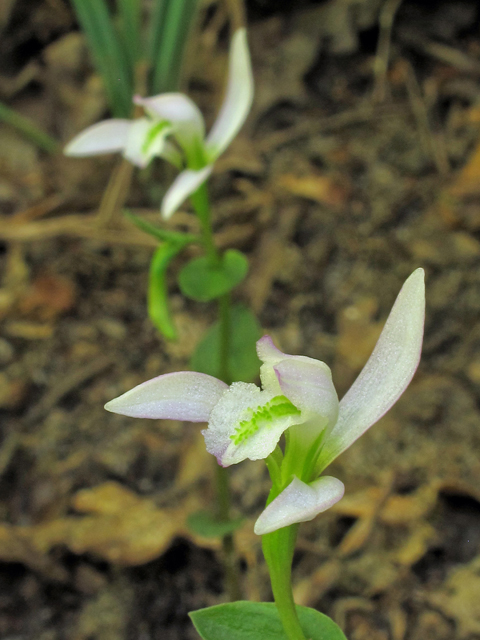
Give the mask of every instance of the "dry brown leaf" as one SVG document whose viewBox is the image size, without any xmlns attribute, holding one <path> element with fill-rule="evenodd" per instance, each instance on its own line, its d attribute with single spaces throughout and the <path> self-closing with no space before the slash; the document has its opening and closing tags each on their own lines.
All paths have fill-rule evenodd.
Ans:
<svg viewBox="0 0 480 640">
<path fill-rule="evenodd" d="M 347 190 L 341 186 L 329 176 L 311 174 L 306 176 L 296 176 L 293 174 L 285 174 L 279 177 L 278 182 L 279 186 L 288 192 L 293 195 L 298 196 L 323 204 L 333 207 L 338 207 L 344 204 L 348 196 Z"/>
<path fill-rule="evenodd" d="M 339 575 L 340 577 L 342 565 L 338 560 L 334 559 L 324 564 L 312 574 L 295 585 L 293 589 L 295 602 L 299 605 L 306 606 L 310 606 L 329 590 L 330 587 L 337 582 Z"/>
<path fill-rule="evenodd" d="M 459 198 L 469 195 L 478 194 L 480 190 L 480 142 L 471 154 L 467 162 L 457 175 L 455 179 L 446 190 L 450 195 Z"/>
<path fill-rule="evenodd" d="M 54 546 L 64 545 L 76 554 L 91 553 L 111 562 L 123 565 L 137 565 L 146 563 L 156 558 L 166 551 L 175 536 L 183 533 L 186 514 L 195 507 L 192 499 L 175 509 L 159 509 L 152 500 L 140 497 L 128 489 L 115 482 L 107 482 L 97 487 L 80 491 L 74 496 L 73 505 L 76 510 L 90 514 L 83 517 L 67 517 L 32 526 L 14 527 L 3 526 L 0 530 L 0 540 L 3 551 L 2 559 L 12 561 L 22 561 L 31 566 L 33 561 L 29 559 L 28 550 L 38 559 L 47 554 Z"/>
<path fill-rule="evenodd" d="M 459 640 L 466 638 L 473 634 L 480 634 L 480 556 L 477 556 L 470 564 L 453 569 L 450 573 L 443 587 L 437 591 L 427 596 L 427 601 L 433 606 L 442 610 L 445 615 L 456 620 Z"/>
<path fill-rule="evenodd" d="M 435 529 L 427 523 L 421 522 L 414 530 L 406 542 L 399 550 L 395 552 L 394 557 L 395 561 L 401 565 L 410 567 L 422 558 L 426 554 L 430 547 L 432 542 L 436 539 L 437 535 Z"/>
<path fill-rule="evenodd" d="M 29 315 L 33 315 L 40 320 L 50 320 L 61 314 L 70 310 L 75 303 L 75 287 L 72 281 L 62 276 L 55 274 L 42 274 L 35 279 L 29 289 L 25 294 L 19 304 L 19 308 L 21 312 Z"/>
</svg>

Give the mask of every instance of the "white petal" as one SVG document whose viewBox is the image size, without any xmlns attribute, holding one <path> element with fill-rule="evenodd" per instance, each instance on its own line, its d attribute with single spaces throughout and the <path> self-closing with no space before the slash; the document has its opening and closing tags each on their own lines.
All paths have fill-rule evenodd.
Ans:
<svg viewBox="0 0 480 640">
<path fill-rule="evenodd" d="M 270 365 L 274 365 L 281 361 L 286 355 L 282 352 L 275 346 L 271 337 L 267 335 L 265 335 L 257 341 L 256 346 L 257 355 L 262 362 Z"/>
<path fill-rule="evenodd" d="M 150 154 L 145 151 L 145 147 L 147 140 L 148 134 L 152 126 L 152 122 L 146 118 L 139 118 L 133 121 L 132 121 L 124 151 L 124 157 L 130 161 L 133 164 L 141 168 L 145 168 L 148 164 L 151 158 Z"/>
<path fill-rule="evenodd" d="M 338 421 L 325 443 L 320 459 L 321 471 L 387 412 L 403 393 L 412 379 L 420 359 L 423 336 L 425 304 L 424 269 L 417 269 L 405 282 L 396 300 L 373 352 L 365 366 L 350 389 L 340 403 Z"/>
<path fill-rule="evenodd" d="M 195 372 L 176 372 L 159 376 L 139 385 L 115 399 L 105 404 L 105 409 L 112 412 L 132 417 L 160 419 L 171 419 L 195 422 L 204 422 L 208 421 L 211 411 L 229 386 L 212 376 Z"/>
<path fill-rule="evenodd" d="M 253 77 L 249 52 L 246 30 L 242 28 L 236 31 L 233 36 L 230 50 L 228 80 L 225 98 L 217 118 L 207 138 L 206 144 L 207 152 L 211 161 L 217 158 L 227 147 L 239 131 L 246 119 L 251 107 L 254 92 Z"/>
<path fill-rule="evenodd" d="M 309 484 L 304 483 L 295 477 L 291 483 L 265 509 L 255 523 L 254 532 L 258 535 L 263 535 L 293 524 L 312 520 L 318 514 L 330 508 L 343 497 L 345 488 L 342 482 L 334 477 L 324 476 Z"/>
<path fill-rule="evenodd" d="M 266 458 L 275 448 L 282 434 L 288 427 L 301 422 L 300 412 L 290 405 L 292 413 L 266 420 L 258 419 L 249 434 L 238 442 L 234 441 L 243 421 L 250 422 L 253 414 L 271 401 L 275 395 L 266 391 L 261 391 L 255 384 L 240 383 L 233 383 L 215 406 L 210 416 L 208 429 L 203 432 L 205 439 L 207 450 L 217 457 L 218 463 L 225 467 L 249 459 L 254 460 Z"/>
<path fill-rule="evenodd" d="M 76 156 L 80 157 L 104 154 L 122 151 L 126 145 L 129 132 L 132 125 L 132 121 L 125 119 L 111 119 L 96 124 L 89 127 L 75 137 L 65 148 L 64 153 L 68 156 Z"/>
<path fill-rule="evenodd" d="M 327 365 L 320 361 L 308 358 L 292 356 L 283 360 L 273 367 L 276 374 L 283 394 L 297 407 L 309 417 L 318 416 L 322 418 L 328 423 L 335 424 L 338 414 L 338 397 L 332 381 L 331 371 Z"/>
<path fill-rule="evenodd" d="M 321 417 L 324 423 L 328 422 L 333 426 L 337 419 L 338 411 L 338 397 L 332 381 L 330 368 L 323 362 L 309 357 L 284 354 L 277 348 L 269 336 L 263 336 L 256 344 L 258 358 L 263 362 L 260 372 L 263 387 L 272 392 L 285 395 L 294 405 L 304 412 L 306 420 L 316 416 Z"/>
<path fill-rule="evenodd" d="M 148 98 L 142 98 L 139 96 L 134 96 L 134 103 L 143 106 L 147 113 L 156 120 L 164 120 L 169 122 L 173 125 L 177 125 L 175 128 L 175 134 L 180 144 L 185 147 L 189 147 L 193 143 L 195 144 L 203 141 L 205 134 L 205 128 L 203 116 L 198 108 L 192 100 L 182 93 L 166 93 Z"/>
<path fill-rule="evenodd" d="M 161 206 L 161 215 L 166 219 L 170 218 L 177 209 L 182 205 L 184 201 L 202 185 L 212 172 L 212 166 L 209 165 L 198 171 L 187 169 L 180 173 L 167 191 L 163 199 Z"/>
</svg>

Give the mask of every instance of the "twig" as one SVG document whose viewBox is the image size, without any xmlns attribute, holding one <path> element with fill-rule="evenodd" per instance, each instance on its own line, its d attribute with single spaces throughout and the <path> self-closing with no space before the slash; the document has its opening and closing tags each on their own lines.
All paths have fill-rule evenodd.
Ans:
<svg viewBox="0 0 480 640">
<path fill-rule="evenodd" d="M 122 159 L 119 164 L 115 167 L 111 175 L 100 204 L 97 216 L 97 225 L 101 228 L 110 226 L 119 216 L 120 212 L 124 205 L 129 192 L 133 176 L 133 165 L 125 159 Z"/>
<path fill-rule="evenodd" d="M 379 21 L 380 30 L 374 66 L 374 87 L 372 96 L 372 100 L 378 103 L 384 101 L 386 96 L 386 88 L 387 74 L 390 55 L 392 29 L 396 13 L 403 0 L 386 0 L 381 11 Z"/>
<path fill-rule="evenodd" d="M 120 244 L 155 247 L 159 245 L 155 239 L 137 230 L 132 226 L 114 229 L 99 228 L 97 215 L 86 215 L 72 214 L 56 218 L 19 224 L 13 223 L 9 217 L 5 216 L 0 217 L 0 239 L 10 241 L 19 241 L 24 242 L 41 240 L 63 236 L 71 236 L 100 241 L 109 244 Z"/>
<path fill-rule="evenodd" d="M 274 132 L 264 137 L 258 144 L 257 148 L 259 152 L 269 152 L 274 150 L 283 145 L 291 143 L 303 138 L 323 132 L 337 129 L 351 125 L 370 121 L 372 118 L 387 117 L 394 115 L 400 110 L 398 106 L 394 106 L 376 107 L 371 104 L 364 104 L 354 109 L 348 110 L 338 114 L 317 118 L 314 124 L 311 120 L 303 120 L 299 124 L 287 129 Z"/>
<path fill-rule="evenodd" d="M 32 424 L 38 420 L 43 418 L 63 397 L 93 377 L 102 372 L 113 364 L 113 360 L 107 356 L 101 356 L 96 359 L 66 374 L 51 390 L 46 393 L 38 403 L 27 414 L 25 420 L 27 425 Z"/>
<path fill-rule="evenodd" d="M 450 168 L 446 154 L 442 150 L 431 130 L 428 112 L 414 70 L 408 61 L 402 61 L 402 68 L 406 87 L 412 109 L 413 114 L 417 123 L 420 141 L 426 154 L 430 156 L 436 167 L 440 175 L 448 175 Z"/>
</svg>

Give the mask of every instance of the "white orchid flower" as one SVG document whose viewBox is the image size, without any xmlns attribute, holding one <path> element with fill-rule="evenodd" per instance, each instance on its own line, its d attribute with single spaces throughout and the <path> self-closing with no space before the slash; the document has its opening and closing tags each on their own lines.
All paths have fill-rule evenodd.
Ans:
<svg viewBox="0 0 480 640">
<path fill-rule="evenodd" d="M 270 337 L 265 336 L 257 342 L 257 352 L 262 364 L 260 371 L 262 386 L 237 382 L 229 386 L 213 377 L 196 372 L 181 372 L 162 375 L 138 386 L 106 404 L 107 410 L 129 416 L 159 419 L 166 418 L 196 422 L 208 422 L 208 428 L 203 432 L 208 451 L 217 457 L 219 464 L 226 466 L 248 459 L 277 459 L 279 489 L 278 494 L 256 521 L 255 532 L 261 535 L 295 523 L 310 520 L 342 498 L 344 491 L 343 483 L 335 478 L 320 475 L 328 465 L 388 411 L 406 389 L 414 374 L 420 358 L 423 335 L 425 300 L 423 269 L 417 269 L 403 285 L 373 352 L 361 373 L 340 403 L 332 382 L 330 370 L 326 364 L 311 358 L 284 354 L 274 346 Z M 286 438 L 285 455 L 281 454 L 277 446 L 283 432 Z"/>
<path fill-rule="evenodd" d="M 88 156 L 116 152 L 120 152 L 132 163 L 144 169 L 154 157 L 162 157 L 179 168 L 185 167 L 168 190 L 162 202 L 161 210 L 163 217 L 169 218 L 178 208 L 210 175 L 215 161 L 222 154 L 241 128 L 250 110 L 253 99 L 253 79 L 246 30 L 242 28 L 234 33 L 230 49 L 228 81 L 224 101 L 216 120 L 206 138 L 204 118 L 198 108 L 188 96 L 180 93 L 167 93 L 148 98 L 134 97 L 134 103 L 144 108 L 146 116 L 135 120 L 111 119 L 96 124 L 86 129 L 72 140 L 64 150 L 67 156 Z"/>
</svg>

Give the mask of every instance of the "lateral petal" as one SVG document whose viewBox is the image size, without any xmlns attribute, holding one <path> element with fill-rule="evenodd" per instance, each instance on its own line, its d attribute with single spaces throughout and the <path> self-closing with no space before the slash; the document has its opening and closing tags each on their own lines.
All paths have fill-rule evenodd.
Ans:
<svg viewBox="0 0 480 640">
<path fill-rule="evenodd" d="M 345 488 L 342 482 L 334 477 L 324 476 L 309 484 L 304 483 L 296 477 L 265 509 L 255 523 L 254 532 L 258 535 L 264 535 L 290 525 L 311 520 L 320 513 L 330 508 L 343 497 Z"/>
<path fill-rule="evenodd" d="M 332 381 L 331 371 L 327 365 L 321 361 L 299 356 L 291 356 L 281 361 L 273 367 L 283 394 L 308 417 L 321 416 L 329 424 L 335 424 L 338 414 L 338 397 Z"/>
<path fill-rule="evenodd" d="M 175 372 L 159 376 L 137 386 L 120 396 L 108 402 L 104 407 L 109 411 L 123 415 L 141 418 L 182 420 L 194 422 L 207 422 L 214 407 L 228 387 L 225 383 L 211 376 L 195 372 Z"/>
<path fill-rule="evenodd" d="M 416 370 L 420 359 L 423 337 L 425 306 L 424 270 L 420 268 L 413 272 L 404 284 L 387 319 L 386 323 L 372 354 L 352 386 L 340 402 L 338 421 L 325 442 L 320 458 L 319 472 L 325 468 L 389 410 L 406 389 Z"/>
<path fill-rule="evenodd" d="M 104 154 L 122 151 L 126 145 L 130 129 L 132 125 L 132 121 L 125 119 L 111 119 L 100 122 L 89 127 L 72 139 L 66 146 L 64 150 L 64 155 L 75 157 L 84 157 Z"/>
<path fill-rule="evenodd" d="M 209 165 L 198 171 L 187 169 L 181 172 L 167 191 L 163 199 L 161 206 L 161 216 L 166 219 L 170 218 L 189 196 L 197 190 L 209 176 L 212 171 L 212 165 Z"/>
<path fill-rule="evenodd" d="M 254 91 L 253 78 L 246 29 L 242 28 L 236 31 L 233 36 L 230 50 L 228 80 L 225 98 L 216 120 L 207 137 L 206 147 L 210 160 L 214 161 L 226 148 L 236 135 L 244 123 L 252 105 Z"/>
<path fill-rule="evenodd" d="M 144 107 L 145 111 L 155 120 L 161 120 L 166 121 L 174 125 L 174 134 L 182 146 L 188 147 L 199 142 L 203 141 L 205 134 L 205 128 L 203 116 L 198 108 L 192 100 L 187 96 L 181 93 L 164 93 L 157 96 L 145 98 L 138 96 L 134 96 L 134 103 Z"/>
</svg>

